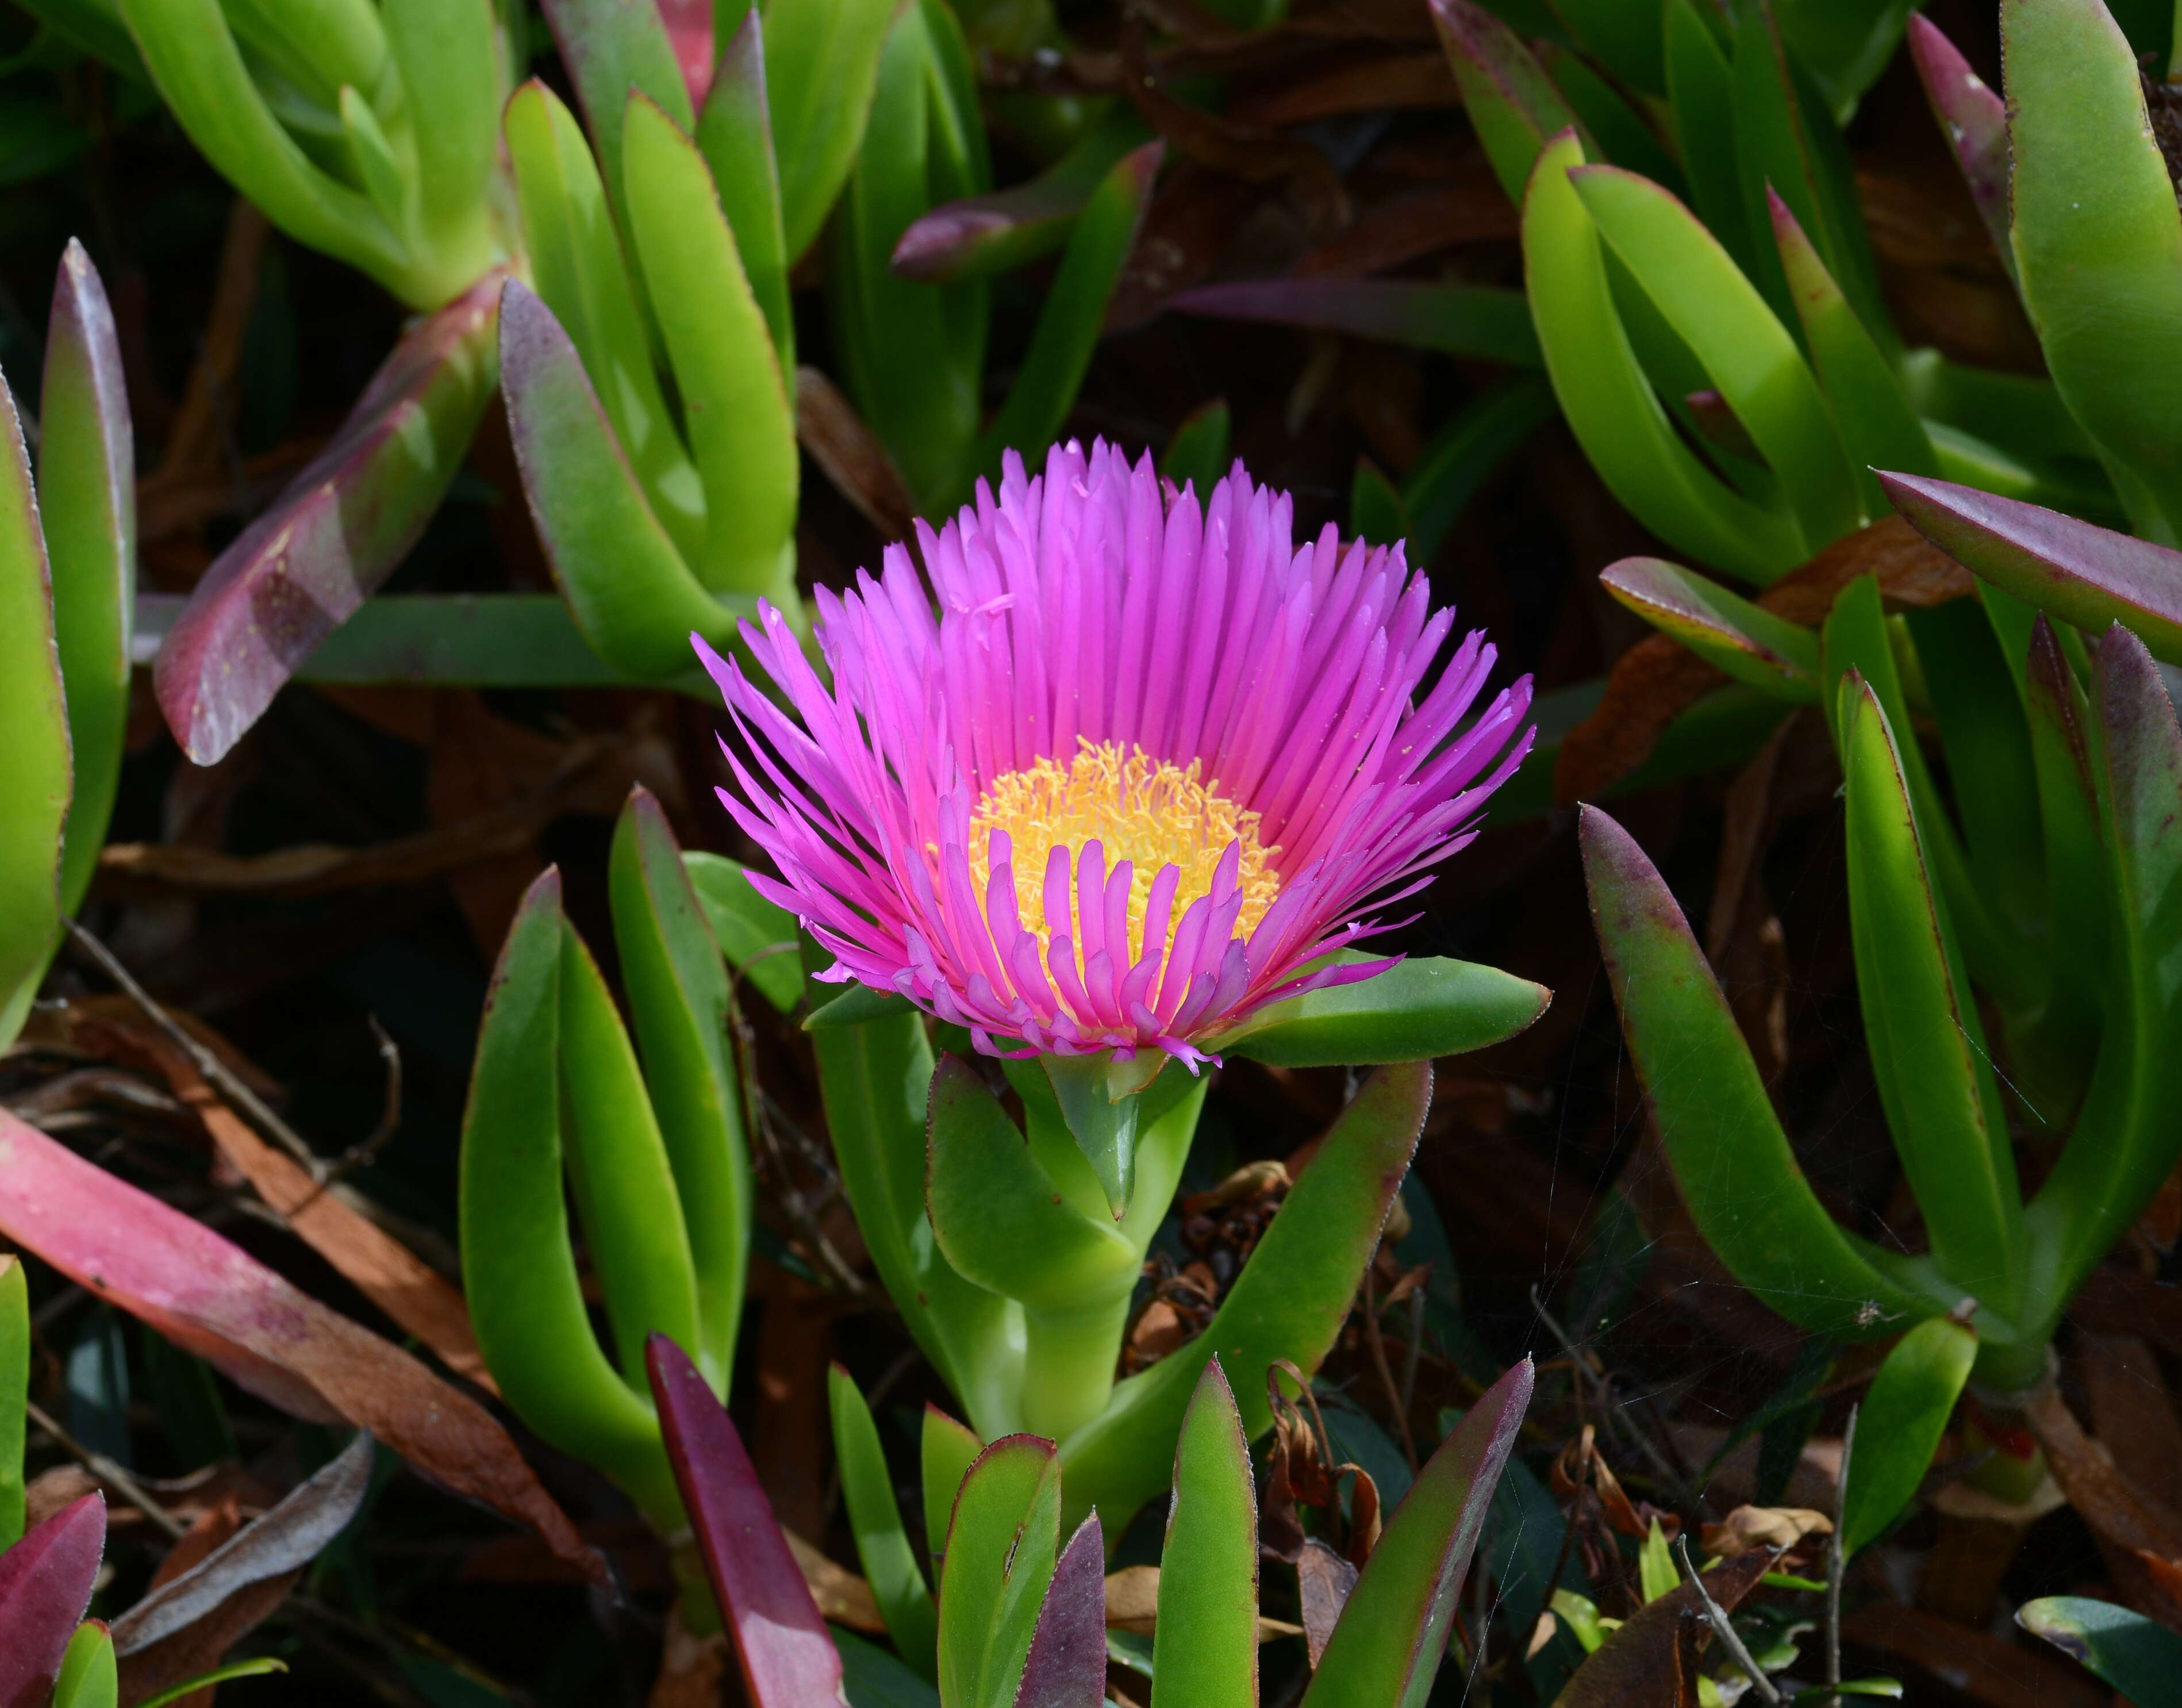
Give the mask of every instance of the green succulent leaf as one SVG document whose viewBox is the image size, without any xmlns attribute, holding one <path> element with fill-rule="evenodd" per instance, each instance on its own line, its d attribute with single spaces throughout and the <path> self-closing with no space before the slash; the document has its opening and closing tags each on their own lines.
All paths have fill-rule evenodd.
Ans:
<svg viewBox="0 0 2182 1708">
<path fill-rule="evenodd" d="M 31 1341 L 26 1276 L 21 1258 L 11 1254 L 0 1260 L 0 1551 L 14 1545 L 25 1530 L 25 1478 L 24 1459 Z"/>
<path fill-rule="evenodd" d="M 1871 336 L 1891 357 L 1898 346 L 1855 191 L 1852 164 L 1827 101 L 1783 41 L 1775 0 L 1741 0 L 1732 62 L 1737 167 L 1757 268 L 1752 277 L 1784 319 L 1794 314 L 1777 252 L 1764 235 L 1769 231 L 1769 190 L 1784 199 Z"/>
<path fill-rule="evenodd" d="M 59 907 L 72 914 L 89 887 L 117 790 L 128 717 L 136 557 L 134 453 L 118 335 L 102 284 L 80 244 L 70 240 L 56 281 L 41 399 L 36 500 L 52 575 L 52 626 L 64 688 L 73 776 L 59 878 Z"/>
<path fill-rule="evenodd" d="M 2174 433 L 2171 392 L 2164 380 L 2182 362 L 2182 214 L 2147 115 L 2134 50 L 2101 0 L 2004 0 L 2002 33 L 2012 154 L 2012 238 L 2022 293 L 2058 390 L 2107 458 L 2137 531 L 2171 545 L 2182 542 L 2182 442 Z"/>
<path fill-rule="evenodd" d="M 1690 198 L 1706 225 L 1748 276 L 1753 271 L 1755 252 L 1736 162 L 1734 75 L 1723 40 L 1724 27 L 1704 0 L 1667 0 L 1664 25 L 1664 68 L 1674 138 L 1689 182 Z"/>
<path fill-rule="evenodd" d="M 1599 230 L 1570 179 L 1570 169 L 1583 164 L 1584 153 L 1573 133 L 1562 132 L 1540 152 L 1523 203 L 1522 238 L 1531 312 L 1550 378 L 1569 424 L 1609 488 L 1653 530 L 1706 564 L 1760 584 L 1776 579 L 1808 557 L 1803 534 L 1792 514 L 1751 502 L 1726 485 L 1687 447 L 1651 387 L 1615 302 Z"/>
<path fill-rule="evenodd" d="M 1801 1170 L 1734 1018 L 1673 896 L 1635 841 L 1602 812 L 1587 807 L 1581 816 L 1581 839 L 1593 917 L 1631 1056 L 1684 1199 L 1700 1232 L 1740 1281 L 1779 1313 L 1818 1332 L 1845 1339 L 1869 1339 L 1876 1327 L 1871 1309 L 1901 1318 L 1931 1315 L 1936 1302 L 1911 1289 L 1886 1253 L 1839 1228 L 1825 1212 Z"/>
<path fill-rule="evenodd" d="M 1816 374 L 1855 471 L 1862 507 L 1868 517 L 1885 514 L 1887 505 L 1873 469 L 1899 469 L 1916 473 L 1936 473 L 1939 459 L 1929 433 L 1912 408 L 1901 379 L 1858 317 L 1786 202 L 1768 186 L 1768 205 L 1779 257 Z"/>
<path fill-rule="evenodd" d="M 2031 1227 L 2052 1244 L 2051 1273 L 2041 1275 L 2042 1294 L 2026 1313 L 2032 1321 L 2055 1322 L 2084 1276 L 2129 1226 L 2179 1159 L 2172 1111 L 2182 1097 L 2182 1056 L 2173 1047 L 2182 1000 L 2182 732 L 2150 654 L 2133 635 L 2116 625 L 2097 642 L 2090 689 L 2090 747 L 2107 867 L 2102 887 L 2116 909 L 2109 941 L 2107 1018 L 2099 1062 L 2070 1140 L 2030 1208 Z"/>
<path fill-rule="evenodd" d="M 114 1708 L 119 1698 L 118 1665 L 113 1643 L 105 1623 L 90 1620 L 79 1628 L 69 1644 L 52 1693 L 51 1708 Z"/>
<path fill-rule="evenodd" d="M 833 1441 L 839 1468 L 843 1498 L 863 1571 L 896 1650 L 926 1680 L 936 1679 L 938 1616 L 923 1570 L 917 1563 L 905 1529 L 875 1422 L 861 1393 L 846 1370 L 836 1363 L 829 1372 L 829 1395 Z"/>
<path fill-rule="evenodd" d="M 502 296 L 500 319 L 502 388 L 524 491 L 558 585 L 587 641 L 601 657 L 632 679 L 651 681 L 681 674 L 690 664 L 689 634 L 696 632 L 717 647 L 731 646 L 736 624 L 753 607 L 715 598 L 694 575 L 654 513 L 568 336 L 544 302 L 519 280 L 510 279 Z"/>
<path fill-rule="evenodd" d="M 1528 1359 L 1514 1367 L 1481 1397 L 1429 1460 L 1393 1513 L 1350 1594 L 1304 1697 L 1304 1708 L 1422 1708 L 1448 1645 L 1454 1610 L 1491 1506 L 1494 1490 L 1512 1455 L 1535 1379 Z"/>
<path fill-rule="evenodd" d="M 625 214 L 625 125 L 628 103 L 634 90 L 662 108 L 685 133 L 692 128 L 695 119 L 688 88 L 658 6 L 618 0 L 546 0 L 542 8 L 573 85 L 595 147 L 601 177 L 617 214 Z"/>
<path fill-rule="evenodd" d="M 55 630 L 53 588 L 30 471 L 13 396 L 0 381 L 0 723 L 8 729 L 10 754 L 4 809 L 0 811 L 0 1040 L 12 1042 L 21 1027 L 61 931 L 59 862 L 72 792 L 70 735 Z"/>
<path fill-rule="evenodd" d="M 729 1042 L 734 1003 L 725 967 L 662 810 L 652 795 L 638 786 L 617 824 L 609 865 L 609 892 L 622 979 L 643 1065 L 643 1080 L 665 1145 L 694 1265 L 701 1328 L 689 1349 L 723 1392 L 731 1375 L 743 1310 L 750 1234 L 752 1195 L 741 1081 Z"/>
<path fill-rule="evenodd" d="M 692 565 L 700 581 L 714 592 L 767 596 L 783 609 L 795 609 L 793 544 L 800 466 L 793 408 L 784 374 L 703 154 L 675 121 L 641 94 L 631 94 L 623 126 L 628 221 L 650 301 L 662 331 L 705 490 L 707 522 L 705 552 Z"/>
<path fill-rule="evenodd" d="M 764 8 L 764 56 L 771 126 L 778 161 L 786 256 L 792 261 L 811 246 L 841 191 L 861 144 L 894 0 L 774 0 Z"/>
<path fill-rule="evenodd" d="M 933 1228 L 941 1251 L 958 1273 L 987 1290 L 1044 1310 L 1060 1309 L 1118 1294 L 1125 1298 L 1135 1283 L 1140 1255 L 1110 1218 L 1094 1219 L 1069 1205 L 976 1070 L 957 1056 L 943 1057 L 932 1081 L 927 1194 Z"/>
<path fill-rule="evenodd" d="M 1921 831 L 1889 722 L 1869 685 L 1852 674 L 1843 684 L 1841 749 L 1846 777 L 1847 858 L 1851 923 L 1867 1045 L 1891 1134 L 1929 1230 L 1934 1261 L 1952 1282 L 1996 1306 L 2002 1317 L 2013 1316 L 2028 1251 L 2004 1107 L 1947 909 L 1935 899 Z"/>
<path fill-rule="evenodd" d="M 1671 328 L 1693 353 L 1777 479 L 1808 543 L 1814 548 L 1852 530 L 1861 518 L 1856 485 L 1818 384 L 1792 337 L 1724 248 L 1687 208 L 1661 186 L 1623 169 L 1602 165 L 1576 167 L 1568 175 L 1604 237 Z"/>
<path fill-rule="evenodd" d="M 784 377 L 795 373 L 794 331 L 778 169 L 767 102 L 761 14 L 753 8 L 723 47 L 694 137 L 711 170 L 722 207 L 734 235 L 736 251 L 772 337 L 777 363 Z"/>
<path fill-rule="evenodd" d="M 605 1468 L 650 1512 L 678 1520 L 679 1506 L 651 1406 L 624 1382 L 604 1354 L 592 1330 L 571 1243 L 564 1174 L 561 1072 L 562 920 L 558 870 L 550 868 L 528 891 L 504 943 L 487 1000 L 463 1123 L 459 1209 L 464 1289 L 481 1349 L 507 1401 L 532 1429 L 560 1450 Z"/>
<path fill-rule="evenodd" d="M 1598 146 L 1562 93 L 1514 30 L 1485 8 L 1469 0 L 1433 0 L 1433 17 L 1472 125 L 1509 199 L 1520 206 L 1541 151 L 1559 134 L 1573 130 L 1581 147 L 1578 158 L 1601 158 Z"/>
<path fill-rule="evenodd" d="M 1061 1533 L 1061 1470 L 1050 1442 L 1019 1434 L 995 1442 L 972 1466 L 953 1504 L 940 1581 L 938 1670 L 942 1701 L 970 1708 L 1011 1708 L 1027 1659 L 1039 1610 L 1059 1553 Z"/>
<path fill-rule="evenodd" d="M 389 52 L 402 81 L 414 155 L 417 214 L 422 242 L 457 268 L 470 257 L 479 274 L 497 257 L 498 243 L 491 226 L 488 194 L 505 92 L 492 0 L 381 0 L 380 11 Z"/>
<path fill-rule="evenodd" d="M 652 512 L 684 560 L 695 560 L 703 551 L 706 512 L 702 483 L 669 413 L 654 365 L 651 340 L 623 256 L 621 242 L 591 150 L 573 114 L 546 84 L 534 79 L 518 90 L 507 106 L 504 125 L 535 290 L 568 336 Z"/>
<path fill-rule="evenodd" d="M 1216 1356 L 1206 1364 L 1183 1417 L 1175 1461 L 1173 1492 L 1165 1533 L 1154 1644 L 1152 1708 L 1243 1708 L 1258 1701 L 1258 1517 L 1249 1443 L 1226 1373 Z"/>
<path fill-rule="evenodd" d="M 1489 967 L 1440 957 L 1408 959 L 1367 979 L 1309 991 L 1259 1009 L 1238 1029 L 1215 1042 L 1216 1051 L 1283 1067 L 1369 1066 L 1461 1054 L 1488 1046 L 1524 1030 L 1544 1013 L 1553 995 L 1542 985 Z M 1349 950 L 1338 958 L 1359 965 L 1380 957 Z"/>
<path fill-rule="evenodd" d="M 794 916 L 756 892 L 739 863 L 709 851 L 693 850 L 683 853 L 683 864 L 712 934 L 727 962 L 783 1013 L 791 1013 L 802 999 L 805 982 L 798 956 L 797 924 Z"/>
<path fill-rule="evenodd" d="M 563 923 L 560 985 L 561 1099 L 567 1130 L 569 1178 L 625 1382 L 638 1396 L 650 1391 L 644 1361 L 646 1337 L 658 1333 L 690 1349 L 703 1346 L 695 1263 L 672 1165 L 629 1034 L 591 953 L 572 927 Z M 705 1372 L 716 1392 L 724 1393 L 728 1372 L 717 1367 Z"/>
<path fill-rule="evenodd" d="M 844 1188 L 875 1267 L 908 1328 L 983 1435 L 998 1435 L 1012 1419 L 1021 1367 L 1021 1348 L 1011 1345 L 1009 1306 L 955 1272 L 933 1241 L 925 1207 L 928 1101 L 935 1062 L 922 1016 L 911 1012 L 811 1032 L 828 1121 Z"/>
<path fill-rule="evenodd" d="M 933 1567 L 936 1572 L 945 1548 L 946 1528 L 942 1515 L 951 1514 L 964 1478 L 983 1450 L 984 1445 L 976 1433 L 936 1407 L 927 1404 L 920 1439 L 920 1480 Z"/>
</svg>

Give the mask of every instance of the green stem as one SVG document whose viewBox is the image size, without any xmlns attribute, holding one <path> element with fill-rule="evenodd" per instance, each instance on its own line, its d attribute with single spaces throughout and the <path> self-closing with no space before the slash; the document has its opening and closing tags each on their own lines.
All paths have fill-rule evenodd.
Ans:
<svg viewBox="0 0 2182 1708">
<path fill-rule="evenodd" d="M 1105 1408 L 1115 1386 L 1116 1369 L 1131 1302 L 1127 1291 L 1116 1299 L 1066 1312 L 1023 1312 L 1027 1334 L 1020 1412 L 1026 1429 L 1058 1442 L 1099 1415 Z"/>
</svg>

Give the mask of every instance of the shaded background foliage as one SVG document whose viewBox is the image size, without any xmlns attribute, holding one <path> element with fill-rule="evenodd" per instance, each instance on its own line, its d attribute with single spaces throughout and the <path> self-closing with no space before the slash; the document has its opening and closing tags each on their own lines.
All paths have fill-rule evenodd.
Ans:
<svg viewBox="0 0 2182 1708">
<path fill-rule="evenodd" d="M 657 793 L 684 845 L 748 852 L 716 802 L 712 709 L 668 691 L 291 687 L 232 752 L 208 769 L 183 761 L 138 675 L 120 800 L 87 921 L 161 1002 L 217 1029 L 299 1129 L 435 1265 L 451 1273 L 457 1139 L 487 972 L 525 884 L 553 860 L 582 935 L 610 956 L 603 873 L 612 816 L 632 780 Z M 1736 1289 L 1690 1228 L 1647 1127 L 1591 934 L 1570 814 L 1519 785 L 1395 940 L 1405 949 L 1488 962 L 1553 988 L 1556 1005 L 1531 1032 L 1444 1072 L 1380 1286 L 1430 1262 L 1409 1309 L 1429 1328 L 1406 1418 L 1397 1418 L 1360 1320 L 1325 1372 L 1339 1446 L 1389 1486 L 1406 1476 L 1398 1439 L 1475 1393 L 1464 1381 L 1531 1349 L 1549 1359 L 1526 1450 L 1558 1447 L 1593 1421 L 1625 1481 L 1662 1508 L 1692 1512 L 1711 1445 L 1808 1372 L 1805 1341 Z M 1201 406 L 1223 398 L 1254 476 L 1295 494 L 1299 533 L 1349 524 L 1360 458 L 1399 480 L 1443 424 L 1505 370 L 1370 339 L 1182 314 L 1163 305 L 1188 286 L 1286 273 L 1521 284 L 1515 219 L 1471 135 L 1422 8 L 1378 1 L 1343 14 L 1356 26 L 1332 49 L 1304 39 L 1229 65 L 1222 126 L 1206 136 L 1170 113 L 1172 152 L 1067 430 L 1160 452 Z M 399 308 L 363 276 L 266 230 L 152 103 L 87 62 L 55 64 L 13 12 L 0 15 L 0 365 L 36 372 L 44 297 L 66 240 L 82 239 L 113 295 L 139 438 L 144 587 L 182 593 L 335 427 L 396 335 Z M 571 1703 L 636 1699 L 658 1654 L 665 1560 L 595 1474 L 536 1447 L 551 1488 L 616 1556 L 638 1594 L 614 1609 L 528 1543 L 386 1466 L 369 1511 L 260 1637 L 297 1667 L 268 1700 Z M 1827 1203 L 1851 1226 L 1914 1239 L 1860 1038 L 1831 748 L 1805 714 L 1758 766 L 1641 790 L 1615 808 L 1685 900 Z M 758 1154 L 762 1231 L 736 1407 L 783 1522 L 847 1557 L 823 1420 L 827 1360 L 844 1360 L 894 1425 L 936 1388 L 868 1278 L 852 1291 L 812 1250 L 819 1229 L 857 1273 L 856 1237 L 829 1180 L 807 1047 L 791 1023 L 757 1002 L 747 1010 L 773 1118 Z M 1597 677 L 1647 630 L 1594 585 L 1600 565 L 1659 546 L 1614 502 L 1556 419 L 1483 478 L 1427 564 L 1434 589 L 1551 693 Z M 141 1023 L 73 951 L 48 985 L 89 1032 L 38 1034 L 0 1066 L 0 1096 L 124 1173 L 198 1213 L 336 1309 L 387 1326 L 337 1270 L 252 1213 L 191 1114 L 150 1079 L 119 1095 L 97 1057 L 142 1068 Z M 2041 356 L 1905 59 L 1897 58 L 1849 130 L 1887 297 L 1909 338 L 1987 365 L 2035 372 Z M 1970 1522 L 1924 1513 L 1881 1570 L 1925 1577 L 1923 1602 L 1876 1580 L 1851 1641 L 1929 1700 L 2091 1702 L 2076 1677 L 1988 1632 Z M 65 1410 L 74 1434 L 152 1478 L 182 1478 L 224 1454 L 219 1416 L 133 1323 L 42 1284 L 37 1393 Z M 2182 1343 L 2171 1278 L 2173 1190 L 2080 1306 L 2069 1376 L 2113 1447 L 2175 1489 L 2170 1380 Z M 550 588 L 498 407 L 392 591 Z M 1237 1064 L 1221 1077 L 1184 1190 L 1206 1191 L 1247 1162 L 1293 1156 L 1341 1106 L 1343 1074 Z M 1010 87 L 1125 76 L 1134 19 L 1091 3 L 1063 9 L 1081 61 L 1057 71 L 994 54 L 985 65 L 1000 182 L 1032 169 Z M 804 585 L 844 585 L 883 542 L 863 512 L 806 458 L 797 541 Z M 2007 1569 L 2011 1601 L 2094 1583 L 2102 1567 L 2083 1522 L 2064 1508 L 2043 1519 Z M 1186 1212 L 1163 1245 L 1171 1268 L 1226 1282 L 1252 1228 L 1247 1202 Z M 312 1469 L 334 1442 L 224 1392 L 242 1462 Z M 1001 277 L 986 402 L 1005 396 L 1053 263 Z M 1998 86 L 1995 8 L 1951 0 L 1928 11 Z M 831 371 L 828 319 L 809 289 L 796 296 L 799 359 Z M 121 1518 L 114 1557 L 125 1582 L 147 1576 L 158 1540 Z M 1803 1430 L 1836 1436 L 1847 1395 L 1814 1400 Z M 531 69 L 571 96 L 542 26 Z M 1175 1325 L 1188 1324 L 1188 1287 L 1160 1289 Z"/>
</svg>

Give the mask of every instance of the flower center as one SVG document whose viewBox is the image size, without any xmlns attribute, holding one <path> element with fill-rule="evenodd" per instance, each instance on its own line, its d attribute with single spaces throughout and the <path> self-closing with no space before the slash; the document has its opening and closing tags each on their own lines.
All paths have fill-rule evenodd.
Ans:
<svg viewBox="0 0 2182 1708">
<path fill-rule="evenodd" d="M 1045 927 L 1044 877 L 1051 849 L 1061 846 L 1074 858 L 1090 840 L 1101 843 L 1108 875 L 1124 860 L 1133 864 L 1127 922 L 1131 959 L 1140 957 L 1149 893 L 1160 870 L 1173 864 L 1180 874 L 1166 928 L 1171 933 L 1191 903 L 1209 893 L 1219 863 L 1230 845 L 1239 845 L 1240 933 L 1248 936 L 1280 893 L 1280 879 L 1268 862 L 1277 850 L 1259 841 L 1260 815 L 1199 780 L 1200 762 L 1193 760 L 1186 769 L 1151 757 L 1139 747 L 1083 740 L 1065 768 L 1049 757 L 994 779 L 975 804 L 970 820 L 969 860 L 979 896 L 989 881 L 989 833 L 1000 829 L 1010 837 L 1019 919 L 1049 946 L 1051 934 Z M 1071 881 L 1069 930 L 1079 940 L 1075 884 Z"/>
</svg>

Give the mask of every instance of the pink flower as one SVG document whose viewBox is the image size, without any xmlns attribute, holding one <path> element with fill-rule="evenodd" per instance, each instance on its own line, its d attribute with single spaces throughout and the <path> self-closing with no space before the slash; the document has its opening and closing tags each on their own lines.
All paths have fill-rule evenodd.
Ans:
<svg viewBox="0 0 2182 1708">
<path fill-rule="evenodd" d="M 753 884 L 797 916 L 839 961 L 826 977 L 860 981 L 968 1029 L 984 1051 L 1133 1054 L 1156 1046 L 1195 1068 L 1213 1043 L 1264 1005 L 1317 986 L 1367 979 L 1395 962 L 1327 959 L 1387 924 L 1365 916 L 1421 889 L 1426 870 L 1471 839 L 1481 806 L 1529 751 L 1527 676 L 1470 716 L 1497 656 L 1478 631 L 1467 635 L 1425 688 L 1454 625 L 1395 548 L 1341 544 L 1333 528 L 1295 549 L 1289 496 L 1253 485 L 1238 463 L 1202 507 L 1105 442 L 1054 449 L 1038 480 L 1010 452 L 997 498 L 987 487 L 937 535 L 917 524 L 924 577 L 899 545 L 845 596 L 820 591 L 817 637 L 833 684 L 822 683 L 779 613 L 765 607 L 743 636 L 796 716 L 697 640 L 742 740 L 723 802 L 779 869 Z"/>
</svg>

